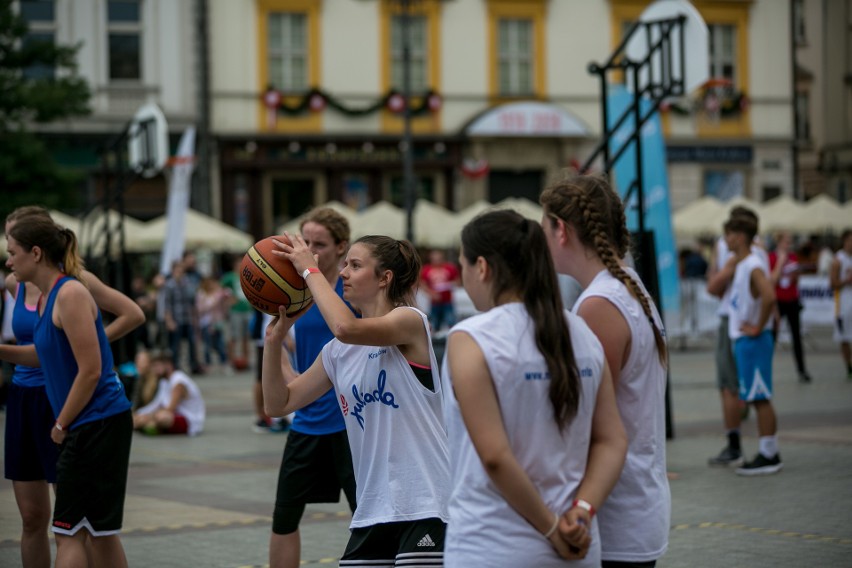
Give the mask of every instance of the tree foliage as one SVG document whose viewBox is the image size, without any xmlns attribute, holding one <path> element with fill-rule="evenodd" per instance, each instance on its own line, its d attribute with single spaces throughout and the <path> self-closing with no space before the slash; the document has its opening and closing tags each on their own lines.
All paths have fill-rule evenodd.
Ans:
<svg viewBox="0 0 852 568">
<path fill-rule="evenodd" d="M 13 9 L 11 0 L 0 0 L 0 188 L 4 197 L 0 202 L 0 218 L 20 204 L 40 203 L 50 207 L 67 205 L 77 198 L 80 176 L 62 169 L 56 165 L 43 139 L 35 132 L 37 125 L 89 114 L 90 91 L 86 81 L 77 75 L 76 56 L 80 46 L 62 46 L 49 42 L 27 41 L 28 25 Z"/>
</svg>

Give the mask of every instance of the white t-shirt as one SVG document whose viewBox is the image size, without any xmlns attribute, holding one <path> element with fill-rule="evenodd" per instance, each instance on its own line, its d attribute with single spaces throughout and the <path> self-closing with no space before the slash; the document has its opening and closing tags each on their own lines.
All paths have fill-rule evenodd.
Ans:
<svg viewBox="0 0 852 568">
<path fill-rule="evenodd" d="M 512 452 L 552 512 L 562 514 L 570 508 L 586 469 L 593 417 L 604 361 L 603 348 L 587 325 L 578 317 L 565 312 L 581 382 L 581 395 L 576 416 L 563 432 L 559 431 L 549 397 L 548 367 L 535 342 L 534 324 L 522 303 L 509 303 L 462 321 L 451 329 L 450 334 L 465 332 L 473 338 L 484 353 L 499 400 L 503 424 L 510 441 Z M 446 421 L 450 438 L 452 481 L 449 509 L 450 515 L 443 561 L 447 568 L 476 566 L 533 567 L 541 568 L 566 566 L 548 541 L 508 503 L 486 473 L 468 434 L 452 389 L 453 378 L 445 356 L 442 371 Z M 597 520 L 592 519 L 592 547 L 584 560 L 570 565 L 581 567 L 600 566 L 600 543 L 597 532 Z"/>
<path fill-rule="evenodd" d="M 384 523 L 439 518 L 446 522 L 449 490 L 449 459 L 446 430 L 443 420 L 441 384 L 434 352 L 430 349 L 430 360 L 434 392 L 422 385 L 397 346 L 369 346 L 345 344 L 334 338 L 322 349 L 322 364 L 334 387 L 346 427 L 355 471 L 357 507 L 350 527 L 355 528 Z M 425 314 L 416 308 L 402 307 L 397 309 L 412 309 L 421 317 L 430 343 L 429 324 Z"/>
<path fill-rule="evenodd" d="M 628 438 L 628 450 L 621 476 L 607 499 L 598 512 L 602 547 L 602 559 L 626 562 L 647 562 L 661 557 L 667 549 L 671 512 L 671 497 L 666 471 L 665 404 L 666 370 L 659 358 L 652 327 L 640 304 L 623 284 L 604 269 L 594 278 L 575 304 L 575 314 L 587 298 L 596 296 L 605 298 L 617 308 L 628 324 L 631 335 L 631 349 L 625 365 L 621 370 L 615 391 L 617 404 Z M 625 267 L 626 272 L 639 284 L 651 307 L 655 327 L 663 330 L 659 313 L 635 271 Z"/>
<path fill-rule="evenodd" d="M 767 277 L 769 276 L 768 268 L 757 254 L 752 252 L 737 264 L 732 282 L 729 288 L 731 294 L 729 311 L 728 334 L 732 341 L 742 337 L 743 333 L 740 329 L 743 324 L 755 325 L 758 321 L 761 307 L 760 298 L 752 297 L 750 282 L 752 272 L 757 269 L 762 270 Z M 773 322 L 770 316 L 763 329 L 771 328 Z"/>
<path fill-rule="evenodd" d="M 837 304 L 837 316 L 852 314 L 852 286 L 847 285 L 839 290 Z M 852 255 L 847 254 L 842 248 L 836 252 L 835 257 L 839 264 L 839 276 L 841 280 L 848 278 L 852 273 Z"/>
<path fill-rule="evenodd" d="M 716 267 L 717 271 L 722 269 L 733 254 L 729 249 L 723 237 L 721 237 L 717 240 L 716 247 Z M 730 297 L 731 285 L 729 284 L 720 300 L 717 313 L 720 317 L 728 316 L 730 308 Z M 757 255 L 761 261 L 765 266 L 767 273 L 769 272 L 769 258 L 767 252 L 761 247 L 756 244 L 752 244 L 751 248 L 751 252 Z"/>
<path fill-rule="evenodd" d="M 161 379 L 158 384 L 158 390 L 153 400 L 147 405 L 137 410 L 137 414 L 150 414 L 159 409 L 166 408 L 171 400 L 172 392 L 178 385 L 182 385 L 186 388 L 187 394 L 174 411 L 186 419 L 188 426 L 188 435 L 193 436 L 202 432 L 206 413 L 205 404 L 200 390 L 195 382 L 182 371 L 176 370 L 167 378 Z"/>
</svg>

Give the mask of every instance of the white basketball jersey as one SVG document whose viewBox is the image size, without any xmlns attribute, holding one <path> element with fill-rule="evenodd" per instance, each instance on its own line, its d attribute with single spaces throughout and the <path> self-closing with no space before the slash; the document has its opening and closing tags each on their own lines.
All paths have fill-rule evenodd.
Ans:
<svg viewBox="0 0 852 568">
<path fill-rule="evenodd" d="M 467 332 L 483 350 L 498 397 L 504 426 L 514 455 L 540 493 L 550 510 L 561 514 L 569 509 L 585 472 L 591 433 L 591 426 L 604 360 L 603 350 L 598 340 L 582 320 L 565 311 L 582 387 L 577 415 L 562 433 L 558 430 L 549 396 L 550 379 L 547 366 L 535 343 L 533 323 L 522 303 L 509 303 L 469 318 L 454 326 L 450 334 Z M 442 370 L 446 420 L 450 439 L 452 486 L 449 509 L 450 514 L 444 558 L 446 568 L 466 568 L 472 566 L 537 567 L 566 566 L 546 539 L 510 506 L 486 473 L 467 432 L 452 387 L 453 381 L 463 379 L 451 377 L 445 357 Z M 570 565 L 582 567 L 601 565 L 597 521 L 592 522 L 592 548 L 585 560 Z"/>
<path fill-rule="evenodd" d="M 345 344 L 334 338 L 322 349 L 322 364 L 334 387 L 346 426 L 355 474 L 357 507 L 350 528 L 357 528 L 383 523 L 435 518 L 447 521 L 447 501 L 449 493 L 449 462 L 446 431 L 443 421 L 441 385 L 435 356 L 430 346 L 430 360 L 435 393 L 420 383 L 397 346 L 369 346 Z M 417 312 L 422 319 L 431 345 L 428 321 L 424 313 L 414 308 L 403 307 Z"/>
<path fill-rule="evenodd" d="M 761 304 L 760 299 L 752 297 L 750 282 L 752 272 L 756 269 L 762 270 L 768 278 L 768 269 L 758 255 L 752 252 L 737 264 L 733 280 L 729 288 L 731 292 L 728 327 L 729 338 L 733 341 L 744 335 L 740 329 L 743 324 L 756 324 L 759 318 Z M 771 316 L 767 321 L 764 329 L 768 329 L 772 324 Z"/>
<path fill-rule="evenodd" d="M 593 280 L 575 304 L 575 313 L 587 298 L 595 296 L 603 297 L 617 308 L 628 324 L 631 335 L 631 349 L 616 386 L 616 401 L 628 438 L 628 450 L 622 474 L 610 495 L 598 512 L 602 546 L 602 559 L 626 562 L 644 562 L 660 558 L 667 549 L 671 512 L 671 497 L 666 471 L 665 404 L 666 370 L 659 358 L 651 325 L 641 306 L 624 285 L 604 269 Z M 633 269 L 625 268 L 626 272 L 637 282 L 651 305 L 654 323 L 662 331 L 661 317 Z"/>
<path fill-rule="evenodd" d="M 722 236 L 717 240 L 716 247 L 717 252 L 716 259 L 716 270 L 721 270 L 733 255 Z M 728 316 L 730 308 L 731 285 L 729 284 L 720 300 L 720 303 L 717 310 L 717 315 L 722 316 Z M 751 252 L 757 255 L 764 265 L 767 272 L 769 272 L 769 260 L 768 255 L 764 249 L 752 243 Z"/>
</svg>

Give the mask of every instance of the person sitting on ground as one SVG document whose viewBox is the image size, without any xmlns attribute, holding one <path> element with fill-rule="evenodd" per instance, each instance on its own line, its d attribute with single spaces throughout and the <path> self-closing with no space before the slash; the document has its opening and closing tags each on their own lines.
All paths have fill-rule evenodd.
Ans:
<svg viewBox="0 0 852 568">
<path fill-rule="evenodd" d="M 203 429 L 205 417 L 205 405 L 200 390 L 194 381 L 185 373 L 174 368 L 172 352 L 166 349 L 151 352 L 152 370 L 159 379 L 159 386 L 154 400 L 134 413 L 133 418 L 134 429 L 151 434 L 184 434 L 192 436 L 200 433 Z"/>
</svg>

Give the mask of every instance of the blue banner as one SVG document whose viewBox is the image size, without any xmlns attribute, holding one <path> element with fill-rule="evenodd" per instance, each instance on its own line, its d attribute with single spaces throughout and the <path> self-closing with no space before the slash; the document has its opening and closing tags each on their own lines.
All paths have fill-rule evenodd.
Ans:
<svg viewBox="0 0 852 568">
<path fill-rule="evenodd" d="M 644 225 L 646 231 L 653 231 L 655 241 L 661 308 L 665 315 L 665 320 L 671 324 L 677 321 L 676 316 L 680 309 L 678 262 L 672 226 L 666 158 L 666 150 L 659 115 L 655 113 L 642 127 L 642 160 L 644 207 Z M 629 147 L 614 165 L 614 179 L 617 190 L 623 198 L 637 177 L 635 144 L 631 143 Z M 607 103 L 610 129 L 633 102 L 634 96 L 621 86 L 612 86 Z M 618 151 L 636 128 L 633 112 L 614 135 L 610 144 L 611 155 Z M 635 190 L 625 205 L 628 229 L 632 231 L 638 231 L 637 200 L 638 196 Z M 640 99 L 641 115 L 646 115 L 651 109 L 650 100 Z"/>
</svg>

